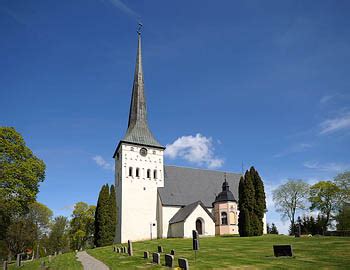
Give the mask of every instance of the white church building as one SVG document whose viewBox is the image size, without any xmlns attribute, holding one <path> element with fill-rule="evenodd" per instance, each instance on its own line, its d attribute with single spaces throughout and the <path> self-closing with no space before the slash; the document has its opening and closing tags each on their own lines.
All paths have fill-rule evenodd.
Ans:
<svg viewBox="0 0 350 270">
<path fill-rule="evenodd" d="M 116 232 L 116 243 L 123 243 L 129 240 L 135 241 L 158 238 L 181 237 L 191 237 L 195 228 L 201 236 L 210 236 L 226 234 L 238 234 L 238 211 L 237 207 L 238 193 L 238 187 L 241 174 L 233 173 L 226 173 L 218 171 L 171 166 L 165 166 L 163 156 L 165 148 L 154 137 L 148 126 L 141 51 L 141 36 L 138 32 L 138 47 L 127 131 L 125 136 L 118 144 L 113 157 L 115 161 L 115 181 L 118 216 Z M 266 233 L 266 215 L 264 221 L 264 233 Z"/>
</svg>

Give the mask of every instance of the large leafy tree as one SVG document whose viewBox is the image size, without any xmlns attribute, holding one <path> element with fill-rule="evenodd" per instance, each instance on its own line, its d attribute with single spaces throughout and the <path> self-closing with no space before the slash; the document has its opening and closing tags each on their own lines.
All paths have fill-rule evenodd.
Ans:
<svg viewBox="0 0 350 270">
<path fill-rule="evenodd" d="M 337 186 L 339 189 L 339 203 L 342 204 L 346 202 L 346 203 L 350 203 L 350 171 L 346 171 L 346 172 L 339 174 L 335 177 L 334 182 Z"/>
<path fill-rule="evenodd" d="M 321 181 L 311 186 L 310 191 L 310 195 L 309 200 L 311 204 L 310 210 L 314 210 L 316 209 L 320 211 L 325 218 L 324 231 L 326 231 L 328 226 L 336 211 L 339 210 L 339 204 L 340 188 L 334 183 L 330 181 Z"/>
<path fill-rule="evenodd" d="M 94 219 L 96 206 L 89 205 L 83 202 L 79 202 L 75 204 L 75 205 L 70 223 L 70 229 L 71 245 L 73 249 L 80 250 L 80 249 L 92 246 L 94 230 Z"/>
<path fill-rule="evenodd" d="M 15 236 L 15 232 L 25 227 L 23 220 L 19 222 L 19 217 L 27 213 L 29 204 L 34 202 L 39 189 L 39 184 L 45 179 L 45 165 L 43 161 L 36 157 L 26 145 L 22 136 L 13 127 L 0 127 L 0 242 L 6 238 L 9 250 L 18 250 L 17 248 L 13 248 L 15 240 L 9 236 Z M 10 227 L 13 222 L 18 222 L 18 224 L 14 224 Z"/>
<path fill-rule="evenodd" d="M 50 232 L 47 241 L 47 249 L 50 254 L 61 251 L 64 252 L 69 250 L 69 245 L 68 247 L 69 239 L 68 231 L 69 227 L 69 223 L 67 217 L 62 216 L 58 216 L 56 217 L 55 217 L 51 224 L 50 228 Z"/>
<path fill-rule="evenodd" d="M 337 230 L 342 231 L 346 230 L 350 230 L 350 205 L 349 203 L 345 203 L 340 210 L 336 217 L 337 224 L 336 226 Z"/>
<path fill-rule="evenodd" d="M 292 228 L 291 234 L 293 234 L 293 229 L 295 226 L 295 215 L 297 210 L 307 209 L 306 208 L 307 199 L 309 194 L 309 185 L 302 180 L 296 180 L 290 179 L 285 183 L 276 188 L 273 192 L 273 200 L 275 204 L 276 210 L 281 213 L 283 219 L 288 219 L 290 222 L 290 228 Z"/>
</svg>

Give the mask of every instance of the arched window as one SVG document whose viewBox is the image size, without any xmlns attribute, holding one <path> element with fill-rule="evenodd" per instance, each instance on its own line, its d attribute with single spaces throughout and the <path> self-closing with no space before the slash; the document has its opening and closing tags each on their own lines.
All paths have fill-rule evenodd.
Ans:
<svg viewBox="0 0 350 270">
<path fill-rule="evenodd" d="M 153 178 L 156 179 L 157 179 L 157 170 L 154 170 L 153 174 Z"/>
<path fill-rule="evenodd" d="M 227 219 L 227 213 L 226 212 L 222 212 L 221 215 L 221 225 L 227 225 L 228 224 Z"/>
<path fill-rule="evenodd" d="M 147 178 L 151 178 L 151 170 L 149 168 L 147 171 Z"/>
<path fill-rule="evenodd" d="M 140 177 L 139 172 L 139 168 L 136 168 L 136 177 Z"/>
</svg>

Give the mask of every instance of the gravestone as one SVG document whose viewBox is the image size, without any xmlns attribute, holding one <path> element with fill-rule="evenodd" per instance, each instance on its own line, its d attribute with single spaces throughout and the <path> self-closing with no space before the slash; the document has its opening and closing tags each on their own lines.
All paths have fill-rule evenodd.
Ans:
<svg viewBox="0 0 350 270">
<path fill-rule="evenodd" d="M 160 253 L 153 253 L 152 255 L 153 259 L 152 262 L 156 264 L 160 264 Z"/>
<path fill-rule="evenodd" d="M 49 262 L 51 262 L 52 258 L 52 256 L 50 254 L 48 257 Z"/>
<path fill-rule="evenodd" d="M 170 254 L 173 255 L 175 255 L 175 251 L 176 250 L 172 249 Z"/>
<path fill-rule="evenodd" d="M 129 256 L 133 256 L 133 252 L 132 241 L 130 240 L 128 240 L 128 254 Z"/>
<path fill-rule="evenodd" d="M 59 251 L 58 254 L 61 255 L 62 255 L 62 251 Z"/>
<path fill-rule="evenodd" d="M 286 256 L 291 256 L 289 257 L 293 256 L 292 253 L 292 249 L 291 245 L 273 245 L 274 255 L 275 257 Z"/>
<path fill-rule="evenodd" d="M 148 259 L 149 257 L 149 252 L 148 251 L 144 251 L 144 256 L 143 257 L 144 259 Z"/>
<path fill-rule="evenodd" d="M 127 250 L 125 246 L 123 248 L 123 253 L 127 253 Z"/>
<path fill-rule="evenodd" d="M 9 262 L 5 261 L 3 263 L 3 270 L 8 270 L 8 263 Z"/>
<path fill-rule="evenodd" d="M 199 236 L 197 231 L 195 230 L 192 231 L 193 241 L 193 250 L 199 250 Z"/>
<path fill-rule="evenodd" d="M 17 254 L 16 262 L 16 266 L 19 267 L 21 266 L 21 254 Z"/>
<path fill-rule="evenodd" d="M 57 251 L 55 251 L 54 255 L 56 258 L 57 254 Z M 82 249 L 83 248 L 79 249 L 82 250 Z"/>
<path fill-rule="evenodd" d="M 158 253 L 160 253 L 164 252 L 163 247 L 162 246 L 158 246 Z"/>
<path fill-rule="evenodd" d="M 116 248 L 117 247 L 113 246 L 113 252 L 116 252 Z"/>
<path fill-rule="evenodd" d="M 118 248 L 120 247 L 116 248 L 116 252 L 119 253 L 120 253 L 120 248 Z"/>
<path fill-rule="evenodd" d="M 179 258 L 178 260 L 178 264 L 181 269 L 188 270 L 189 268 L 188 260 L 184 258 Z"/>
<path fill-rule="evenodd" d="M 173 268 L 174 266 L 174 256 L 169 254 L 165 254 L 165 266 Z"/>
</svg>

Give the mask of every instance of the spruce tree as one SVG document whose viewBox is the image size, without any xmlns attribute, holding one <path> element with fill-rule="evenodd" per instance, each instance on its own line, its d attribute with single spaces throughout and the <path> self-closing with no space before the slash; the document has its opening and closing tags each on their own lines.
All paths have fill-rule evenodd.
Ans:
<svg viewBox="0 0 350 270">
<path fill-rule="evenodd" d="M 254 226 L 254 231 L 253 235 L 262 235 L 263 233 L 263 220 L 266 209 L 266 198 L 264 190 L 264 185 L 262 180 L 259 174 L 255 169 L 256 168 L 252 167 L 250 169 L 250 173 L 253 183 L 255 193 L 254 208 L 252 216 L 253 216 L 252 222 L 254 223 L 253 228 Z"/>
<path fill-rule="evenodd" d="M 110 219 L 109 223 L 110 227 L 110 233 L 109 237 L 111 244 L 114 242 L 116 227 L 117 221 L 117 217 L 116 198 L 116 193 L 114 185 L 111 185 L 110 192 L 109 200 L 110 214 Z"/>
<path fill-rule="evenodd" d="M 245 207 L 245 195 L 244 180 L 243 175 L 240 179 L 239 186 L 239 193 L 238 208 L 240 212 L 239 215 L 238 219 L 238 223 L 239 233 L 241 237 L 246 236 L 247 236 L 246 228 L 246 224 Z"/>
<path fill-rule="evenodd" d="M 110 205 L 109 203 L 110 199 L 109 192 L 109 188 L 108 184 L 102 186 L 99 196 L 95 214 L 95 230 L 94 241 L 95 245 L 99 247 L 111 244 L 110 239 L 110 227 L 109 223 L 110 219 Z"/>
</svg>

